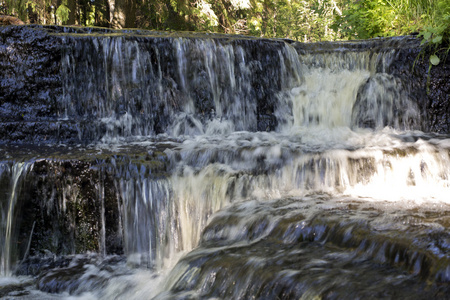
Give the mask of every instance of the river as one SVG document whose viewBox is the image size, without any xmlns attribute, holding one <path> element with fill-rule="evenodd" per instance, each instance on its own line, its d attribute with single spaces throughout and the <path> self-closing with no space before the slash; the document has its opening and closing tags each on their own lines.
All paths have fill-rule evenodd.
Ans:
<svg viewBox="0 0 450 300">
<path fill-rule="evenodd" d="M 120 35 L 104 33 L 75 34 L 55 33 L 61 43 L 61 88 L 57 106 L 58 131 L 73 125 L 75 133 L 65 140 L 34 143 L 5 143 L 0 145 L 0 296 L 9 299 L 402 299 L 448 299 L 450 291 L 450 135 L 429 130 L 420 99 L 426 92 L 417 93 L 407 80 L 392 71 L 399 49 L 418 46 L 410 37 L 354 43 L 327 43 L 306 45 L 284 40 L 218 37 L 163 37 L 132 33 Z"/>
</svg>

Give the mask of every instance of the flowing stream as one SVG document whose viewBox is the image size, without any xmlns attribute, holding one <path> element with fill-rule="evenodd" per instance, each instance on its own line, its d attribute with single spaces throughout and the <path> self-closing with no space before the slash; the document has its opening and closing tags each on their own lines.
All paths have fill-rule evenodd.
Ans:
<svg viewBox="0 0 450 300">
<path fill-rule="evenodd" d="M 423 122 L 425 117 L 408 82 L 390 71 L 399 47 L 411 47 L 406 37 L 380 42 L 376 49 L 340 44 L 319 45 L 314 49 L 284 40 L 208 38 L 175 38 L 98 34 L 74 35 L 61 33 L 64 49 L 61 59 L 63 90 L 58 106 L 60 125 L 76 123 L 78 142 L 34 145 L 0 145 L 0 296 L 9 299 L 391 299 L 449 299 L 450 288 L 450 136 L 427 131 Z"/>
</svg>

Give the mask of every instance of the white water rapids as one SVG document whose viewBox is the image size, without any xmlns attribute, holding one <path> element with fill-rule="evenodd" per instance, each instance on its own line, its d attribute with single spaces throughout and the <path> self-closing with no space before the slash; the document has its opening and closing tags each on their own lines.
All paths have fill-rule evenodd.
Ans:
<svg viewBox="0 0 450 300">
<path fill-rule="evenodd" d="M 5 157 L 0 163 L 0 177 L 2 181 L 0 235 L 1 247 L 0 292 L 10 286 L 13 292 L 4 294 L 10 299 L 60 298 L 73 299 L 216 299 L 247 298 L 270 299 L 276 297 L 310 299 L 343 299 L 349 297 L 378 297 L 380 290 L 386 289 L 386 298 L 394 297 L 396 291 L 406 297 L 417 291 L 429 295 L 426 288 L 421 289 L 422 279 L 446 285 L 450 282 L 449 248 L 450 208 L 450 140 L 448 136 L 418 131 L 422 115 L 400 80 L 387 72 L 395 53 L 347 52 L 298 54 L 292 45 L 286 43 L 277 51 L 281 84 L 270 100 L 276 103 L 273 113 L 277 120 L 277 127 L 270 132 L 258 131 L 257 93 L 251 79 L 255 70 L 264 71 L 258 61 L 248 61 L 244 48 L 207 40 L 174 39 L 171 46 L 178 65 L 174 68 L 176 80 L 165 78 L 161 69 L 164 55 L 159 48 L 154 57 L 133 42 L 118 38 L 94 38 L 94 45 L 104 56 L 104 61 L 96 62 L 108 70 L 102 76 L 87 68 L 80 78 L 94 72 L 96 82 L 88 81 L 82 90 L 71 76 L 80 64 L 70 53 L 62 59 L 66 74 L 61 118 L 75 115 L 98 118 L 106 129 L 99 143 L 83 146 L 57 146 L 49 151 L 49 161 L 64 161 L 57 154 L 60 148 L 69 153 L 94 153 L 98 163 L 92 168 L 101 175 L 92 199 L 102 202 L 98 253 L 78 254 L 74 248 L 68 265 L 48 270 L 38 279 L 12 276 L 13 266 L 25 258 L 12 255 L 14 206 L 20 199 L 19 181 L 24 180 L 34 164 L 47 158 L 32 150 L 24 164 L 9 147 L 4 149 Z M 125 259 L 107 254 L 106 198 L 109 189 L 117 197 L 118 225 Z M 69 175 L 63 173 L 63 186 L 39 187 L 50 189 L 47 209 L 56 204 L 60 218 L 66 213 L 68 203 L 80 201 L 81 192 Z M 151 156 L 160 152 L 168 171 L 163 174 L 152 174 L 155 162 L 118 161 L 136 148 Z M 212 100 L 211 112 L 199 111 L 198 97 Z M 167 124 L 164 134 L 155 131 L 157 117 L 166 118 L 157 124 Z M 102 179 L 113 177 L 114 186 L 104 186 Z M 58 285 L 63 270 L 71 278 Z M 331 275 L 326 280 L 316 276 L 317 270 Z M 55 253 L 46 253 L 47 257 L 57 260 Z M 436 298 L 446 294 L 437 288 Z M 136 93 L 133 87 L 142 85 L 143 89 Z M 80 138 L 88 131 L 79 130 Z M 167 83 L 177 88 L 168 90 Z M 362 284 L 356 288 L 359 276 Z"/>
</svg>

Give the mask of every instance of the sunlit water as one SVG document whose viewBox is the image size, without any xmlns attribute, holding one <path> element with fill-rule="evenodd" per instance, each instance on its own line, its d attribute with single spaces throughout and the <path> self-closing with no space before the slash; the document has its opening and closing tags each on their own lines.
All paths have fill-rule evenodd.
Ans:
<svg viewBox="0 0 450 300">
<path fill-rule="evenodd" d="M 106 130 L 96 143 L 86 146 L 53 145 L 18 149 L 13 146 L 3 146 L 0 167 L 0 179 L 2 183 L 0 232 L 1 250 L 0 296 L 12 299 L 151 299 L 354 299 L 377 298 L 389 299 L 428 298 L 444 299 L 448 297 L 450 277 L 450 140 L 449 136 L 420 132 L 421 115 L 402 83 L 384 70 L 392 58 L 389 53 L 345 52 L 299 55 L 291 45 L 283 44 L 275 52 L 279 60 L 277 77 L 282 81 L 273 95 L 277 125 L 271 132 L 258 131 L 257 97 L 252 82 L 253 71 L 262 69 L 257 61 L 250 61 L 243 47 L 210 40 L 173 39 L 171 49 L 177 62 L 175 79 L 162 76 L 164 55 L 158 47 L 153 54 L 142 50 L 137 43 L 119 38 L 92 38 L 91 47 L 102 53 L 104 61 L 93 62 L 80 74 L 74 54 L 69 53 L 62 59 L 66 74 L 61 119 L 95 117 Z M 18 257 L 14 224 L 20 209 L 18 196 L 24 181 L 36 163 L 46 159 L 57 164 L 64 158 L 71 160 L 84 156 L 96 160 L 93 168 L 99 177 L 93 198 L 100 203 L 99 253 L 87 253 L 59 256 L 49 251 L 34 259 L 47 262 L 38 277 L 14 276 L 14 272 L 28 256 Z M 63 217 L 70 202 L 76 202 L 81 192 L 70 174 L 55 174 L 62 177 L 63 185 L 48 186 L 50 199 L 42 199 L 49 210 L 52 205 L 58 207 L 58 217 Z M 109 192 L 116 196 L 118 215 L 116 222 L 123 246 L 123 256 L 107 253 L 106 196 Z M 166 170 L 155 174 L 155 164 L 128 159 L 136 152 L 161 156 Z M 209 112 L 201 111 L 196 101 L 204 84 L 205 99 L 213 99 Z M 80 125 L 79 136 L 95 135 L 99 128 Z M 84 90 L 76 86 L 83 77 L 89 78 Z M 113 187 L 102 184 L 107 176 L 112 176 Z M 136 95 L 133 86 L 143 86 Z"/>
</svg>

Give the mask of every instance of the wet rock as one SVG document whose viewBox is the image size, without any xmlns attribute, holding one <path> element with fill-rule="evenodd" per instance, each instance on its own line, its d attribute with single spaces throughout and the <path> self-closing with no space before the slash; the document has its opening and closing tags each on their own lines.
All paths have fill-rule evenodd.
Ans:
<svg viewBox="0 0 450 300">
<path fill-rule="evenodd" d="M 443 57 L 439 65 L 431 67 L 429 60 L 430 52 L 428 48 L 415 47 L 398 52 L 390 68 L 390 72 L 394 75 L 402 79 L 403 85 L 411 98 L 416 102 L 421 112 L 421 122 L 424 124 L 421 131 L 441 133 L 450 133 L 450 84 L 448 78 L 450 70 L 450 59 L 448 55 Z"/>
<path fill-rule="evenodd" d="M 94 255 L 79 255 L 75 256 L 59 258 L 59 260 L 69 261 L 69 264 L 57 267 L 53 264 L 52 268 L 42 272 L 37 280 L 36 285 L 39 290 L 49 293 L 66 293 L 78 295 L 81 293 L 99 289 L 105 286 L 110 278 L 119 274 L 123 274 L 124 270 L 119 267 L 124 265 L 124 257 L 115 256 L 104 258 Z"/>
<path fill-rule="evenodd" d="M 53 256 L 92 252 L 107 254 L 124 254 L 123 228 L 120 210 L 126 209 L 122 203 L 119 187 L 122 178 L 138 177 L 163 178 L 167 175 L 169 165 L 165 154 L 159 151 L 149 152 L 138 147 L 130 149 L 123 154 L 105 152 L 101 154 L 96 149 L 79 151 L 62 147 L 57 151 L 52 147 L 29 147 L 13 148 L 8 150 L 2 149 L 2 154 L 14 152 L 15 159 L 29 161 L 26 165 L 15 191 L 19 200 L 14 207 L 14 227 L 11 263 L 18 265 L 15 271 L 18 275 L 34 275 L 39 273 L 49 265 L 54 266 Z M 0 166 L 0 193 L 5 196 L 0 204 L 2 208 L 8 203 L 11 186 L 12 169 L 15 162 L 3 162 Z M 36 160 L 36 155 L 46 158 Z M 6 158 L 0 155 L 0 160 Z"/>
<path fill-rule="evenodd" d="M 4 298 L 7 299 L 9 295 L 11 298 L 12 296 L 15 297 L 25 296 L 29 294 L 29 292 L 25 290 L 23 286 L 19 284 L 12 284 L 10 285 L 0 286 L 0 298 Z"/>
<path fill-rule="evenodd" d="M 396 226 L 382 230 L 374 230 L 378 219 L 385 221 L 387 213 L 373 208 L 360 210 L 362 203 L 350 201 L 342 207 L 332 209 L 325 203 L 326 209 L 317 208 L 317 214 L 310 215 L 312 207 L 321 206 L 326 198 L 318 196 L 314 205 L 296 209 L 292 207 L 287 199 L 272 202 L 262 201 L 251 204 L 234 204 L 215 216 L 205 228 L 199 247 L 188 254 L 179 261 L 168 281 L 175 279 L 169 291 L 164 297 L 220 298 L 295 299 L 305 297 L 330 299 L 369 298 L 424 298 L 445 299 L 449 291 L 448 282 L 443 277 L 448 265 L 447 249 L 438 250 L 432 246 L 434 238 L 415 228 L 408 228 L 405 233 Z M 427 212 L 428 217 L 436 217 L 440 212 Z M 441 238 L 449 234 L 442 232 Z M 297 198 L 291 203 L 299 203 Z M 410 216 L 407 212 L 402 218 Z"/>
<path fill-rule="evenodd" d="M 61 90 L 59 72 L 61 56 L 58 39 L 49 35 L 45 31 L 32 26 L 9 26 L 0 28 L 0 119 L 1 127 L 0 138 L 3 143 L 8 141 L 21 142 L 48 141 L 53 140 L 57 132 L 55 124 L 57 113 L 57 100 Z"/>
</svg>

